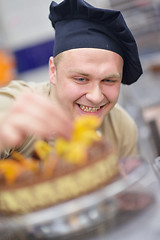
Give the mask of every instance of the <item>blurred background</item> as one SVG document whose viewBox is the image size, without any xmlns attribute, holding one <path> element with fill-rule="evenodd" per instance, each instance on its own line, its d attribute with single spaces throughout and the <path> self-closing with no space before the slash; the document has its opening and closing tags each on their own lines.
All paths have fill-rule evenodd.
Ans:
<svg viewBox="0 0 160 240">
<path fill-rule="evenodd" d="M 124 107 L 135 119 L 139 130 L 139 147 L 140 153 L 147 161 L 153 161 L 156 157 L 160 155 L 160 0 L 85 0 L 96 7 L 109 8 L 120 10 L 123 14 L 127 23 L 136 39 L 138 45 L 144 73 L 136 84 L 129 86 L 122 86 L 119 101 Z M 28 81 L 48 81 L 48 59 L 52 54 L 54 43 L 54 31 L 48 19 L 50 0 L 16 0 L 12 1 L 8 0 L 0 0 L 0 78 L 8 80 L 13 79 Z M 62 1 L 56 0 L 57 4 Z"/>
</svg>

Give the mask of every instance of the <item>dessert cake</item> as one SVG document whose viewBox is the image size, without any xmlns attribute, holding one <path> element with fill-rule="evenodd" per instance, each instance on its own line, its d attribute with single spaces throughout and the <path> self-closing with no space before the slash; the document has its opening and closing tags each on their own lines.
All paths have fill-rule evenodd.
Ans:
<svg viewBox="0 0 160 240">
<path fill-rule="evenodd" d="M 67 140 L 60 138 L 55 141 L 54 147 L 51 147 L 47 142 L 40 140 L 35 142 L 34 151 L 31 157 L 26 159 L 24 156 L 17 152 L 13 152 L 10 159 L 0 160 L 0 214 L 22 214 L 45 208 L 54 205 L 58 204 L 91 192 L 107 184 L 117 177 L 118 171 L 117 157 L 115 152 L 111 145 L 100 137 L 96 130 L 99 125 L 99 120 L 93 116 L 89 116 L 85 117 L 81 117 L 75 120 L 74 129 L 70 140 Z"/>
</svg>

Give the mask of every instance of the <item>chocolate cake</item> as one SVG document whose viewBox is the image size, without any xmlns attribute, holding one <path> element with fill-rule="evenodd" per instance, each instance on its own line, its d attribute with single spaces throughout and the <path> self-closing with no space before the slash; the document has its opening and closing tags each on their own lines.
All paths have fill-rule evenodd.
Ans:
<svg viewBox="0 0 160 240">
<path fill-rule="evenodd" d="M 23 214 L 48 207 L 54 205 L 64 202 L 96 190 L 114 180 L 118 174 L 117 156 L 113 148 L 109 143 L 105 141 L 97 134 L 96 129 L 99 123 L 97 118 L 87 116 L 89 117 L 82 117 L 76 120 L 74 130 L 71 139 L 68 141 L 64 139 L 57 139 L 53 148 L 47 143 L 41 140 L 36 142 L 33 154 L 30 158 L 26 158 L 15 151 L 10 159 L 0 160 L 0 214 Z"/>
</svg>

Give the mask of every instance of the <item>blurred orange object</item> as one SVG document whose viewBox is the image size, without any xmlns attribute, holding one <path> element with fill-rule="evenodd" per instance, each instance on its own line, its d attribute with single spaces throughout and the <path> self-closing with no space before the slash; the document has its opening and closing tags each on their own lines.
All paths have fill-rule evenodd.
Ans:
<svg viewBox="0 0 160 240">
<path fill-rule="evenodd" d="M 0 50 L 0 87 L 7 85 L 10 81 L 14 79 L 15 69 L 15 61 L 13 56 L 2 50 Z"/>
</svg>

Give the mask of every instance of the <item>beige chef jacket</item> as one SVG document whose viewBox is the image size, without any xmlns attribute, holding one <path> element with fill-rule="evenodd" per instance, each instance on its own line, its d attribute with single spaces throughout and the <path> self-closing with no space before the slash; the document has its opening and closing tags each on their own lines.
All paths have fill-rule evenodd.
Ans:
<svg viewBox="0 0 160 240">
<path fill-rule="evenodd" d="M 137 130 L 136 125 L 134 121 L 122 107 L 118 103 L 106 116 L 100 128 L 102 135 L 111 142 L 114 146 L 118 154 L 119 158 L 136 155 L 137 151 Z M 5 87 L 0 89 L 0 122 L 3 117 L 7 112 L 12 105 L 16 97 L 20 95 L 25 89 L 29 89 L 38 93 L 43 94 L 49 97 L 54 105 L 54 98 L 52 89 L 50 83 L 43 82 L 39 83 L 32 82 L 28 83 L 22 81 L 18 81 L 14 80 L 9 85 Z M 17 150 L 26 156 L 29 156 L 33 150 L 33 144 L 36 139 L 32 136 L 28 136 L 28 137 L 22 144 L 22 145 L 17 148 L 13 149 L 6 149 L 0 154 L 0 158 L 8 158 L 13 150 Z M 51 141 L 48 143 L 53 144 L 54 141 Z"/>
</svg>

